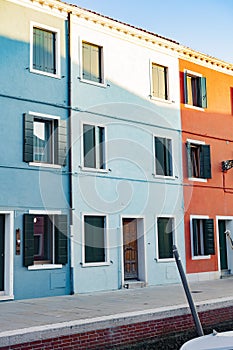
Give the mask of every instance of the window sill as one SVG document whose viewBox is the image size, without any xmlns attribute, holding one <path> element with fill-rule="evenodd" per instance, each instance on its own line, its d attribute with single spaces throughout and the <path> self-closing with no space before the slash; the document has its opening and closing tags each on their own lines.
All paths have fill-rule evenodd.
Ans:
<svg viewBox="0 0 233 350">
<path fill-rule="evenodd" d="M 154 179 L 161 179 L 174 180 L 178 179 L 178 177 L 172 176 L 168 176 L 158 175 L 153 173 L 152 176 L 153 174 Z"/>
<path fill-rule="evenodd" d="M 84 79 L 80 78 L 80 82 L 96 86 L 104 88 L 107 88 L 108 85 L 105 83 L 100 83 L 89 80 Z"/>
<path fill-rule="evenodd" d="M 31 166 L 41 167 L 52 168 L 57 169 L 61 169 L 61 165 L 49 163 L 29 162 L 28 164 Z"/>
<path fill-rule="evenodd" d="M 203 111 L 204 113 L 205 109 L 204 108 L 192 105 L 186 104 L 184 104 L 185 109 L 186 108 L 193 109 L 201 111 Z"/>
<path fill-rule="evenodd" d="M 156 102 L 159 102 L 169 104 L 173 104 L 176 102 L 172 100 L 159 98 L 152 95 L 150 95 L 150 99 Z"/>
<path fill-rule="evenodd" d="M 81 263 L 81 266 L 84 267 L 97 267 L 106 266 L 110 266 L 111 264 L 111 262 L 101 262 L 99 263 Z"/>
<path fill-rule="evenodd" d="M 31 68 L 30 71 L 30 73 L 32 73 L 45 76 L 50 77 L 57 79 L 61 79 L 61 78 L 60 74 L 54 74 L 43 71 L 38 70 Z"/>
<path fill-rule="evenodd" d="M 202 260 L 209 259 L 212 257 L 209 255 L 202 255 L 200 256 L 192 256 L 192 260 Z"/>
<path fill-rule="evenodd" d="M 163 259 L 159 258 L 155 258 L 156 262 L 161 263 L 173 262 L 176 260 L 173 258 L 165 258 Z"/>
<path fill-rule="evenodd" d="M 80 170 L 86 172 L 90 172 L 105 173 L 109 173 L 110 171 L 110 169 L 105 169 L 91 168 L 79 166 Z"/>
<path fill-rule="evenodd" d="M 192 178 L 188 178 L 188 180 L 193 181 L 201 182 L 205 182 L 206 184 L 207 180 L 208 179 L 200 178 L 196 178 L 190 177 Z"/>
<path fill-rule="evenodd" d="M 56 269 L 60 269 L 62 268 L 62 264 L 37 264 L 39 265 L 34 265 L 28 266 L 28 270 L 41 270 Z"/>
</svg>

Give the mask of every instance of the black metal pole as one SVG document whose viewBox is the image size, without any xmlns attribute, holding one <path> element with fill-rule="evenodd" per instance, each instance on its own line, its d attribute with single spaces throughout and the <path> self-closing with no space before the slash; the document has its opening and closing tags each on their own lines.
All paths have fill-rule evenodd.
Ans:
<svg viewBox="0 0 233 350">
<path fill-rule="evenodd" d="M 204 334 L 196 308 L 194 303 L 192 297 L 188 284 L 185 273 L 183 269 L 182 263 L 176 245 L 173 245 L 173 254 L 175 258 L 176 262 L 180 275 L 185 292 L 193 318 L 198 336 L 203 336 Z"/>
</svg>

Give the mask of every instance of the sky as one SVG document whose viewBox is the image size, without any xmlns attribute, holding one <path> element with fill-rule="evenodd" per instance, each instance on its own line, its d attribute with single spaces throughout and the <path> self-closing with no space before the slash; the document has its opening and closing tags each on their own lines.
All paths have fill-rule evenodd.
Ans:
<svg viewBox="0 0 233 350">
<path fill-rule="evenodd" d="M 65 2 L 79 6 L 127 23 L 155 33 L 178 42 L 195 50 L 233 64 L 233 0 L 135 0 L 66 0 Z"/>
</svg>

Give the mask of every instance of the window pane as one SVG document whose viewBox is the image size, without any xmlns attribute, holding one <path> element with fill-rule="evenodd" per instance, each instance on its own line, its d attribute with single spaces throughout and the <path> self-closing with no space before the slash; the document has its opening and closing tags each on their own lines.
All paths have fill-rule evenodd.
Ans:
<svg viewBox="0 0 233 350">
<path fill-rule="evenodd" d="M 105 242 L 104 244 L 105 239 L 104 235 L 105 227 L 105 217 L 103 216 L 85 216 L 84 219 L 84 223 L 85 245 L 85 263 L 98 262 L 104 262 L 105 260 Z"/>
<path fill-rule="evenodd" d="M 193 224 L 193 246 L 194 256 L 197 256 L 204 255 L 204 235 L 203 224 L 203 220 L 201 219 L 193 219 L 192 226 Z"/>
<path fill-rule="evenodd" d="M 158 218 L 158 239 L 159 253 L 159 257 L 160 259 L 173 258 L 173 252 L 172 248 L 173 244 L 173 219 L 169 218 Z"/>
<path fill-rule="evenodd" d="M 95 145 L 96 141 L 95 140 L 95 127 L 91 125 L 84 124 L 83 127 L 83 140 L 84 160 L 84 166 L 87 167 L 92 168 L 96 168 L 96 164 Z"/>
<path fill-rule="evenodd" d="M 172 164 L 172 151 L 171 140 L 165 138 L 155 137 L 155 154 L 156 160 L 155 158 L 156 166 L 156 174 L 159 175 L 167 176 L 171 176 L 173 175 Z"/>
<path fill-rule="evenodd" d="M 48 72 L 54 74 L 56 73 L 56 64 L 55 59 L 56 61 L 55 48 L 55 42 L 56 34 L 52 32 L 37 28 L 33 28 L 33 68 L 37 70 Z"/>
<path fill-rule="evenodd" d="M 36 162 L 40 162 L 51 163 L 52 161 L 52 121 L 34 120 L 33 127 L 33 145 L 34 161 Z"/>
<path fill-rule="evenodd" d="M 35 216 L 34 219 L 34 260 L 37 261 L 46 261 L 47 263 L 51 263 L 52 261 L 52 225 L 49 219 L 45 216 Z"/>
</svg>

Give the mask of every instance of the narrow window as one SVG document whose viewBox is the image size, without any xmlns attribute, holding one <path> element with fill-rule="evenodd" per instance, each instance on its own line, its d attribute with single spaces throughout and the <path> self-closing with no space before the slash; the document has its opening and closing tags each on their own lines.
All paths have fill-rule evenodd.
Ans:
<svg viewBox="0 0 233 350">
<path fill-rule="evenodd" d="M 195 76 L 194 74 L 186 73 L 184 75 L 185 83 L 184 81 L 185 89 L 185 103 L 194 106 L 204 108 L 208 107 L 207 106 L 207 98 L 206 83 L 206 79 L 205 77 Z"/>
<path fill-rule="evenodd" d="M 188 170 L 188 176 L 194 178 L 204 178 L 206 179 L 211 178 L 211 167 L 210 150 L 210 146 L 208 145 L 199 144 L 187 142 L 186 145 L 187 150 Z"/>
<path fill-rule="evenodd" d="M 171 139 L 163 138 L 159 137 L 155 137 L 155 161 L 156 175 L 169 176 L 173 176 L 172 157 L 172 143 Z"/>
<path fill-rule="evenodd" d="M 196 256 L 211 255 L 215 254 L 214 241 L 214 226 L 213 219 L 192 219 L 192 235 L 193 255 Z"/>
<path fill-rule="evenodd" d="M 104 127 L 86 124 L 84 124 L 83 127 L 83 149 L 84 167 L 91 168 L 101 169 L 105 169 L 106 168 L 105 161 L 105 129 Z"/>
<path fill-rule="evenodd" d="M 84 231 L 85 253 L 85 263 L 100 263 L 106 261 L 105 252 L 105 223 L 106 219 L 105 216 L 84 216 Z"/>
<path fill-rule="evenodd" d="M 103 82 L 102 75 L 102 49 L 100 46 L 94 45 L 83 41 L 82 46 L 82 67 L 83 69 L 82 74 L 82 78 L 86 80 L 89 80 L 94 82 L 101 83 Z"/>
<path fill-rule="evenodd" d="M 173 251 L 172 247 L 174 243 L 173 221 L 173 219 L 168 217 L 169 218 L 158 218 L 157 221 L 158 242 L 158 249 L 159 259 L 169 259 L 173 258 Z"/>
<path fill-rule="evenodd" d="M 167 100 L 168 98 L 167 78 L 167 67 L 166 67 L 152 63 L 152 94 L 155 98 L 156 97 Z"/>
<path fill-rule="evenodd" d="M 53 74 L 56 74 L 56 33 L 43 29 L 34 27 L 33 30 L 33 69 Z"/>
</svg>

